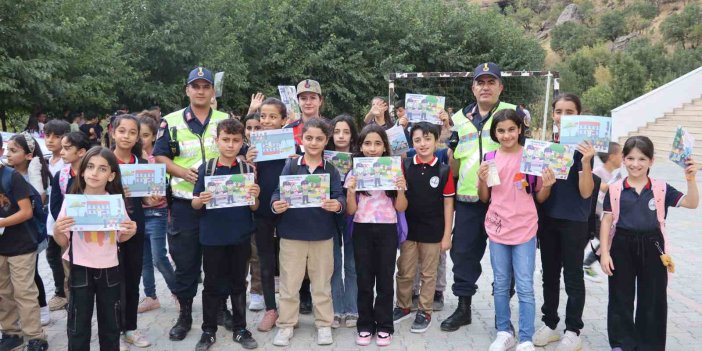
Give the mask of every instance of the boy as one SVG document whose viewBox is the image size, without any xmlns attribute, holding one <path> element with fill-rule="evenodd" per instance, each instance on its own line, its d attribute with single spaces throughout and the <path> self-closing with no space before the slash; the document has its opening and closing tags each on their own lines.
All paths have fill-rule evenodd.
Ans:
<svg viewBox="0 0 702 351">
<path fill-rule="evenodd" d="M 90 113 L 87 118 L 85 123 L 80 126 L 80 131 L 84 133 L 88 138 L 90 142 L 91 147 L 93 146 L 100 145 L 103 129 L 100 125 L 98 116 L 94 113 Z"/>
<path fill-rule="evenodd" d="M 408 204 L 406 215 L 408 227 L 407 240 L 400 246 L 400 255 L 397 262 L 398 272 L 396 277 L 398 305 L 393 312 L 393 319 L 396 323 L 410 316 L 413 283 L 418 265 L 421 266 L 421 290 L 418 309 L 410 331 L 417 333 L 425 332 L 431 324 L 437 272 L 440 254 L 451 247 L 451 235 L 453 219 L 453 198 L 455 194 L 455 187 L 449 166 L 440 163 L 434 154 L 439 134 L 437 128 L 426 122 L 419 122 L 412 126 L 411 133 L 414 147 L 417 153 L 413 158 L 402 160 L 408 189 L 406 193 Z"/>
<path fill-rule="evenodd" d="M 40 309 L 38 301 L 38 290 L 34 280 L 36 266 L 37 252 L 36 232 L 33 226 L 25 222 L 33 220 L 30 186 L 19 173 L 10 168 L 0 164 L 0 180 L 9 177 L 9 182 L 0 181 L 0 227 L 4 231 L 0 237 L 0 328 L 3 336 L 0 342 L 0 350 L 15 350 L 44 351 L 48 349 L 48 344 L 40 320 Z M 25 338 L 29 340 L 23 349 Z M 4 152 L 0 147 L 0 158 Z M 3 139 L 0 135 L 0 145 Z"/>
<path fill-rule="evenodd" d="M 248 262 L 251 252 L 250 241 L 253 225 L 252 212 L 259 207 L 258 199 L 260 188 L 255 184 L 250 187 L 249 194 L 257 200 L 252 206 L 203 209 L 205 204 L 213 200 L 213 193 L 205 190 L 205 179 L 207 166 L 214 167 L 214 175 L 231 175 L 251 172 L 248 166 L 237 160 L 237 156 L 243 144 L 244 134 L 244 126 L 237 120 L 230 119 L 219 122 L 216 131 L 216 143 L 220 153 L 219 157 L 200 165 L 191 203 L 194 210 L 201 210 L 200 223 L 200 242 L 203 249 L 204 287 L 202 297 L 203 311 L 202 336 L 195 349 L 199 351 L 206 351 L 216 342 L 217 318 L 227 297 L 231 296 L 233 311 L 233 339 L 247 349 L 255 349 L 258 345 L 246 327 L 246 279 L 248 271 Z M 237 223 L 236 227 L 230 224 Z"/>
<path fill-rule="evenodd" d="M 48 246 L 46 252 L 46 257 L 53 275 L 55 290 L 54 296 L 49 300 L 48 305 L 50 311 L 55 311 L 64 308 L 67 303 L 66 293 L 63 284 L 65 277 L 61 257 L 61 247 L 53 240 L 53 232 L 54 220 L 53 216 L 47 216 L 47 221 L 46 225 L 48 234 Z M 52 179 L 65 165 L 61 153 L 62 148 L 61 141 L 64 136 L 70 132 L 70 124 L 62 120 L 52 120 L 44 125 L 45 141 L 47 149 L 52 153 L 49 159 L 48 165 L 51 177 Z M 46 193 L 51 194 L 51 187 Z M 50 201 L 48 201 L 49 205 L 50 212 Z"/>
</svg>

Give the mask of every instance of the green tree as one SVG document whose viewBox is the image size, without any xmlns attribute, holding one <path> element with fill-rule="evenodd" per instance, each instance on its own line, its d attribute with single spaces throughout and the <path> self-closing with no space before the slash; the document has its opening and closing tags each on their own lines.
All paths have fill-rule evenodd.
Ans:
<svg viewBox="0 0 702 351">
<path fill-rule="evenodd" d="M 582 95 L 583 105 L 587 112 L 596 115 L 609 116 L 612 108 L 615 107 L 617 102 L 612 89 L 608 84 L 599 84 L 590 88 Z"/>
<path fill-rule="evenodd" d="M 702 44 L 702 9 L 698 3 L 694 2 L 685 7 L 682 12 L 671 15 L 663 21 L 660 28 L 664 38 L 670 41 L 681 43 L 683 49 L 687 47 L 694 48 Z"/>
<path fill-rule="evenodd" d="M 573 53 L 582 47 L 594 44 L 594 39 L 589 29 L 584 25 L 571 22 L 567 22 L 554 28 L 551 32 L 551 48 L 555 51 L 563 55 Z"/>
<path fill-rule="evenodd" d="M 605 38 L 611 41 L 613 41 L 618 37 L 626 34 L 626 23 L 624 19 L 624 14 L 620 11 L 614 11 L 606 13 L 601 17 L 597 27 L 597 35 L 602 38 Z"/>
</svg>

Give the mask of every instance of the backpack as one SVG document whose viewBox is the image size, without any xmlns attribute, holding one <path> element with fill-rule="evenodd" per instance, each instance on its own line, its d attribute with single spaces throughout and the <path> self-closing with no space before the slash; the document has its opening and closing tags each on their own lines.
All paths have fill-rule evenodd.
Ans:
<svg viewBox="0 0 702 351">
<path fill-rule="evenodd" d="M 26 183 L 30 190 L 30 197 L 29 195 L 33 213 L 32 224 L 37 233 L 36 239 L 38 244 L 42 242 L 47 238 L 46 227 L 47 214 L 44 208 L 41 196 L 37 190 L 31 185 Z M 4 192 L 15 202 L 18 202 L 11 193 L 12 189 L 12 176 L 15 171 L 14 169 L 8 166 L 0 166 L 1 179 L 0 183 Z"/>
<path fill-rule="evenodd" d="M 535 197 L 537 195 L 536 194 L 533 190 L 537 189 L 536 188 L 538 177 L 534 175 L 528 174 L 526 176 L 527 184 L 527 186 L 526 190 L 528 194 L 530 194 Z M 494 150 L 494 151 L 487 152 L 484 156 L 484 161 L 486 161 L 494 159 L 496 155 L 497 151 L 498 150 Z"/>
<path fill-rule="evenodd" d="M 59 172 L 59 187 L 62 195 L 65 195 L 67 191 L 68 183 L 71 177 L 71 165 L 69 164 L 64 166 Z"/>
<path fill-rule="evenodd" d="M 205 169 L 205 175 L 208 176 L 213 176 L 216 169 L 216 161 L 217 163 L 219 158 L 212 158 L 207 161 Z M 241 174 L 247 173 L 251 173 L 251 169 L 250 167 L 247 163 L 240 161 L 242 160 L 237 160 Z"/>
</svg>

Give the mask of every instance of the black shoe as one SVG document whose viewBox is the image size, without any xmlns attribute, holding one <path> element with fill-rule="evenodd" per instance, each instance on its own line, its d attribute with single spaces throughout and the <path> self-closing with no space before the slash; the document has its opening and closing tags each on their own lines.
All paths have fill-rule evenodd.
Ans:
<svg viewBox="0 0 702 351">
<path fill-rule="evenodd" d="M 433 311 L 439 311 L 443 310 L 444 304 L 444 299 L 443 292 L 441 291 L 435 291 L 435 293 L 433 303 L 433 308 L 432 306 Z"/>
<path fill-rule="evenodd" d="M 227 309 L 225 304 L 225 308 L 218 313 L 217 321 L 217 325 L 220 326 L 224 326 L 226 330 L 231 331 L 233 331 L 233 323 L 234 325 L 233 317 L 232 313 Z"/>
<path fill-rule="evenodd" d="M 233 334 L 233 340 L 238 343 L 242 345 L 243 348 L 248 349 L 254 349 L 258 347 L 258 343 L 253 339 L 251 332 L 246 329 L 242 329 Z"/>
<path fill-rule="evenodd" d="M 471 303 L 472 297 L 468 296 L 469 297 L 459 297 L 459 300 L 457 308 L 453 314 L 448 318 L 442 322 L 440 327 L 442 331 L 456 331 L 462 326 L 466 325 L 471 324 Z"/>
<path fill-rule="evenodd" d="M 11 335 L 2 333 L 2 339 L 0 339 L 0 351 L 7 351 L 16 349 L 22 346 L 24 343 L 23 337 L 19 335 Z"/>
<path fill-rule="evenodd" d="M 416 316 L 410 330 L 413 333 L 422 333 L 426 331 L 429 327 L 431 323 L 432 318 L 430 314 L 426 314 L 425 312 L 420 310 L 416 314 Z"/>
<path fill-rule="evenodd" d="M 205 351 L 209 349 L 216 341 L 216 333 L 210 332 L 203 332 L 200 339 L 196 345 L 195 351 Z"/>
<path fill-rule="evenodd" d="M 170 329 L 169 336 L 170 340 L 175 341 L 180 341 L 184 339 L 191 328 L 192 324 L 192 299 L 179 299 L 180 311 L 178 319 L 175 325 Z"/>
<path fill-rule="evenodd" d="M 399 323 L 409 317 L 411 312 L 410 309 L 404 309 L 399 307 L 395 307 L 393 310 L 393 323 Z"/>
<path fill-rule="evenodd" d="M 312 312 L 312 302 L 310 301 L 305 301 L 301 300 L 300 303 L 300 307 L 299 312 L 302 314 L 311 314 Z"/>
<path fill-rule="evenodd" d="M 49 346 L 47 341 L 45 340 L 37 339 L 33 339 L 28 341 L 27 346 L 25 350 L 28 351 L 47 351 Z"/>
</svg>

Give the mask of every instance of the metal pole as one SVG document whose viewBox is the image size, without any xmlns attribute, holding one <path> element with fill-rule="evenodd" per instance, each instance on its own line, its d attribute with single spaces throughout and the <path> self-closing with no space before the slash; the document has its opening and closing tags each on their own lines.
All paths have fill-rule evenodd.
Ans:
<svg viewBox="0 0 702 351">
<path fill-rule="evenodd" d="M 550 71 L 547 75 L 546 90 L 546 94 L 544 104 L 543 119 L 542 124 L 541 139 L 546 141 L 546 132 L 548 117 L 549 106 L 550 100 L 550 93 L 551 79 L 553 75 L 552 75 Z"/>
</svg>

